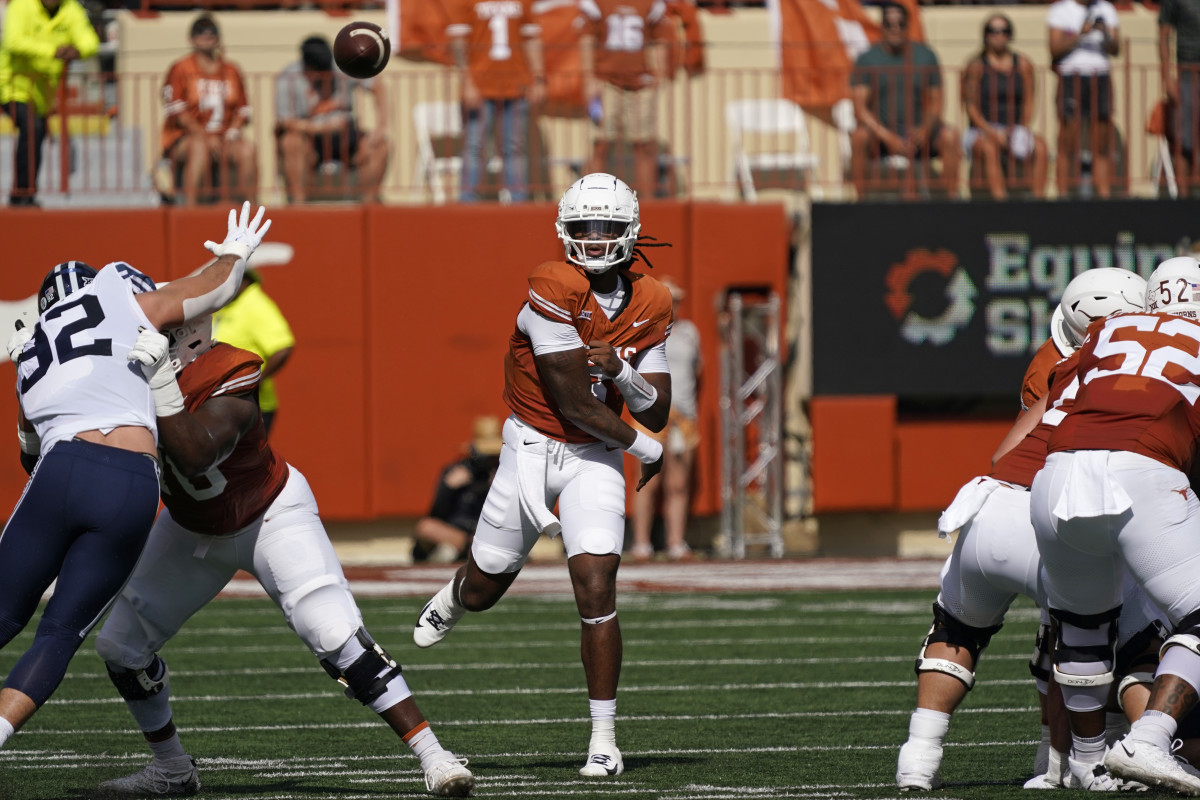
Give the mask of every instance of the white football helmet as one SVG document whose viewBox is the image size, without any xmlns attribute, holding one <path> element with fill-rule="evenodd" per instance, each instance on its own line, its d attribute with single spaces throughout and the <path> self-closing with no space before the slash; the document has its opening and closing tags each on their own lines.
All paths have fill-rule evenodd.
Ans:
<svg viewBox="0 0 1200 800">
<path fill-rule="evenodd" d="M 215 343 L 212 332 L 212 315 L 209 314 L 186 322 L 167 331 L 169 346 L 168 354 L 175 373 L 179 373 L 200 355 L 210 349 Z"/>
<path fill-rule="evenodd" d="M 1151 275 L 1148 284 L 1145 305 L 1145 311 L 1164 313 L 1187 317 L 1196 320 L 1200 319 L 1200 261 L 1192 257 L 1185 256 L 1172 258 L 1160 263 Z"/>
<path fill-rule="evenodd" d="M 567 260 L 594 274 L 600 274 L 631 259 L 640 229 L 639 206 L 636 194 L 626 183 L 612 175 L 604 173 L 592 173 L 581 178 L 571 185 L 560 200 L 556 228 L 558 236 L 563 242 Z M 604 244 L 604 254 L 588 255 L 588 246 L 595 248 Z"/>
<path fill-rule="evenodd" d="M 1139 275 L 1129 270 L 1117 268 L 1093 268 L 1075 277 L 1066 287 L 1052 320 L 1052 336 L 1063 352 L 1070 352 L 1079 348 L 1086 336 L 1087 329 L 1092 321 L 1123 311 L 1142 311 L 1146 299 L 1147 283 Z"/>
</svg>

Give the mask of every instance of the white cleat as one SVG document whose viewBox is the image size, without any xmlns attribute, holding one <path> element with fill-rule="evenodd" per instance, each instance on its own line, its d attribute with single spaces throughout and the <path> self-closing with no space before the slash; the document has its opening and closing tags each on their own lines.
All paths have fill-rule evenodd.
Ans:
<svg viewBox="0 0 1200 800">
<path fill-rule="evenodd" d="M 1053 780 L 1050 775 L 1043 773 L 1035 776 L 1027 780 L 1023 785 L 1023 789 L 1030 790 L 1049 790 L 1065 788 L 1064 783 Z"/>
<path fill-rule="evenodd" d="M 426 786 L 428 791 L 436 796 L 449 797 L 466 797 L 470 795 L 475 783 L 473 775 L 466 767 L 468 759 L 457 757 L 447 751 L 447 758 L 435 763 L 426 770 L 425 775 Z"/>
<path fill-rule="evenodd" d="M 453 596 L 453 581 L 440 590 L 423 608 L 413 632 L 413 638 L 416 645 L 422 648 L 428 648 L 441 641 L 462 616 L 466 613 L 465 609 L 456 602 Z"/>
<path fill-rule="evenodd" d="M 926 741 L 909 739 L 900 749 L 896 777 L 897 786 L 901 791 L 918 790 L 931 790 L 942 785 L 939 773 L 942 756 L 942 748 Z"/>
<path fill-rule="evenodd" d="M 1149 786 L 1165 786 L 1186 795 L 1200 796 L 1200 773 L 1182 758 L 1169 753 L 1154 745 L 1142 741 L 1132 740 L 1127 735 L 1111 747 L 1105 757 L 1104 764 L 1112 773 L 1130 781 L 1140 782 Z"/>
<path fill-rule="evenodd" d="M 613 744 L 591 746 L 584 766 L 579 771 L 581 776 L 588 777 L 614 777 L 623 773 L 623 760 L 619 749 Z"/>
<path fill-rule="evenodd" d="M 108 795 L 139 796 L 184 796 L 196 794 L 201 786 L 195 761 L 189 755 L 161 763 L 153 762 L 141 771 L 125 777 L 102 782 L 99 786 L 100 791 Z"/>
<path fill-rule="evenodd" d="M 1148 785 L 1115 774 L 1108 769 L 1105 763 L 1085 763 L 1069 758 L 1070 777 L 1067 788 L 1075 788 L 1093 792 L 1128 792 L 1132 791 L 1141 792 L 1147 791 Z"/>
</svg>

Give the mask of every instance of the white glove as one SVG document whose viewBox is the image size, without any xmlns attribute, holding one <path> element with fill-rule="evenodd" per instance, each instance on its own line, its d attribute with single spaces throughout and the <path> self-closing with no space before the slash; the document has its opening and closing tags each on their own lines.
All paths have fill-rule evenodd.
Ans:
<svg viewBox="0 0 1200 800">
<path fill-rule="evenodd" d="M 266 207 L 260 206 L 255 217 L 250 221 L 250 201 L 245 201 L 242 207 L 239 221 L 236 208 L 230 210 L 228 220 L 228 231 L 225 240 L 219 244 L 211 240 L 204 242 L 204 247 L 218 257 L 231 254 L 243 260 L 247 259 L 261 243 L 271 224 L 271 220 L 263 221 Z"/>
<path fill-rule="evenodd" d="M 176 379 L 174 370 L 169 354 L 169 345 L 167 337 L 151 329 L 142 329 L 134 346 L 127 355 L 128 360 L 138 362 L 148 382 L 154 400 L 157 416 L 165 417 L 180 413 L 184 410 L 183 398 Z"/>
<path fill-rule="evenodd" d="M 25 344 L 32 339 L 33 335 L 32 329 L 25 327 L 18 321 L 19 326 L 9 339 L 6 345 L 6 350 L 10 358 L 14 363 L 18 361 Z"/>
</svg>

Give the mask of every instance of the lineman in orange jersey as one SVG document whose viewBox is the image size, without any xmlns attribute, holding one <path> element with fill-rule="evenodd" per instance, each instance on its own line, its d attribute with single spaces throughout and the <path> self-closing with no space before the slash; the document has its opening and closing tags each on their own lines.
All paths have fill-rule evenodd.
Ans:
<svg viewBox="0 0 1200 800">
<path fill-rule="evenodd" d="M 1031 362 L 1022 386 L 1022 398 L 1029 406 L 999 447 L 991 472 L 966 483 L 939 520 L 939 534 L 948 537 L 958 531 L 954 549 L 943 567 L 931 630 L 921 647 L 915 668 L 918 674 L 917 707 L 910 719 L 908 739 L 899 752 L 896 784 L 903 790 L 935 788 L 938 784 L 944 738 L 952 715 L 975 683 L 975 670 L 983 650 L 1003 622 L 1010 605 L 1019 594 L 1033 599 L 1043 610 L 1043 627 L 1039 630 L 1037 656 L 1030 666 L 1036 681 L 1044 717 L 1048 722 L 1047 701 L 1049 673 L 1048 620 L 1035 535 L 1029 520 L 1029 487 L 1045 459 L 1047 438 L 1075 397 L 1076 354 L 1044 366 L 1045 353 L 1075 352 L 1082 342 L 1091 320 L 1122 311 L 1141 311 L 1145 297 L 1145 279 L 1125 269 L 1096 269 L 1081 274 L 1069 283 L 1052 322 L 1051 337 Z M 1069 785 L 1066 755 L 1051 746 L 1049 725 L 1044 723 L 1034 777 L 1025 788 L 1053 788 Z M 1122 645 L 1138 651 L 1140 636 L 1157 614 L 1132 586 L 1122 622 Z"/>
<path fill-rule="evenodd" d="M 158 651 L 242 569 L 254 575 L 328 674 L 344 686 L 346 695 L 375 710 L 420 759 L 428 791 L 440 796 L 467 796 L 475 783 L 464 762 L 442 747 L 414 700 L 397 663 L 369 635 L 318 514 L 316 501 L 303 475 L 271 449 L 256 400 L 262 361 L 254 354 L 212 341 L 211 315 L 172 330 L 170 340 L 155 331 L 144 331 L 141 338 L 156 351 L 154 386 L 163 466 L 162 495 L 166 508 L 158 517 L 136 569 L 95 641 L 110 676 L 153 751 L 153 762 L 137 773 L 100 784 L 108 795 L 193 794 L 201 788 L 197 768 L 179 740 L 169 705 L 170 690 L 167 667 Z M 161 392 L 172 394 L 178 405 L 159 404 Z"/>
<path fill-rule="evenodd" d="M 1070 716 L 1075 760 L 1103 765 L 1114 776 L 1200 795 L 1200 772 L 1171 755 L 1178 721 L 1195 705 L 1200 681 L 1200 584 L 1195 579 L 1200 563 L 1200 504 L 1188 481 L 1200 428 L 1200 323 L 1200 261 L 1180 257 L 1160 264 L 1148 281 L 1146 313 L 1119 315 L 1093 324 L 1079 355 L 1079 388 L 1075 403 L 1049 438 L 1047 462 L 1032 484 L 1031 516 L 1046 573 L 1047 596 L 1057 631 L 1053 666 Z M 1113 652 L 1123 570 L 1127 570 L 1169 619 L 1172 635 L 1166 640 L 1147 707 L 1126 736 L 1105 750 L 1104 707 L 1113 679 Z"/>
<path fill-rule="evenodd" d="M 656 279 L 630 271 L 640 228 L 637 197 L 625 183 L 611 175 L 596 172 L 574 182 L 560 201 L 556 226 L 569 263 L 549 262 L 535 268 L 529 278 L 528 298 L 518 314 L 505 363 L 505 401 L 513 412 L 504 425 L 500 466 L 486 500 L 467 562 L 421 611 L 413 638 L 423 648 L 438 643 L 466 612 L 490 609 L 512 584 L 540 535 L 562 535 L 581 625 L 582 655 L 588 689 L 592 727 L 586 762 L 579 774 L 589 778 L 621 774 L 623 763 L 615 738 L 616 693 L 623 645 L 616 609 L 616 577 L 624 535 L 625 488 L 621 450 L 643 462 L 639 489 L 662 468 L 662 447 L 653 438 L 628 426 L 620 417 L 623 404 L 637 421 L 655 433 L 663 429 L 669 414 L 671 387 L 664 345 L 672 323 L 672 298 Z M 557 500 L 561 522 L 550 512 Z"/>
</svg>

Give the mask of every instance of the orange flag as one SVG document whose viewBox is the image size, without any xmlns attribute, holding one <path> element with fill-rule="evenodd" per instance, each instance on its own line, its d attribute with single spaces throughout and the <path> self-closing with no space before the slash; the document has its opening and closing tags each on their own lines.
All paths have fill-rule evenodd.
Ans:
<svg viewBox="0 0 1200 800">
<path fill-rule="evenodd" d="M 777 32 L 783 82 L 783 95 L 804 107 L 828 108 L 841 99 L 849 97 L 849 78 L 857 57 L 881 38 L 881 30 L 876 17 L 868 14 L 857 0 L 774 0 L 779 10 Z M 924 39 L 917 0 L 896 0 L 909 10 L 909 37 L 917 42 Z"/>
</svg>

